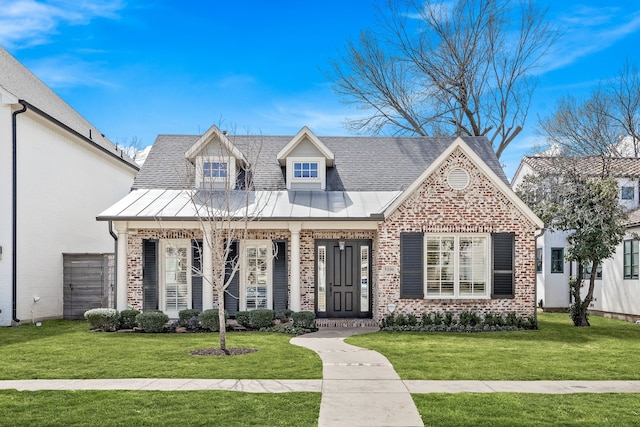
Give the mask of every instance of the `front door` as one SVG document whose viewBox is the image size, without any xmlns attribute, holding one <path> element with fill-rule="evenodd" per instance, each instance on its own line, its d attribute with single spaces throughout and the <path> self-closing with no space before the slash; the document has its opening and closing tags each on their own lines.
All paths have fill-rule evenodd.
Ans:
<svg viewBox="0 0 640 427">
<path fill-rule="evenodd" d="M 370 317 L 370 240 L 351 240 L 339 241 L 327 240 L 317 242 L 317 267 L 316 306 L 319 317 L 345 318 Z"/>
</svg>

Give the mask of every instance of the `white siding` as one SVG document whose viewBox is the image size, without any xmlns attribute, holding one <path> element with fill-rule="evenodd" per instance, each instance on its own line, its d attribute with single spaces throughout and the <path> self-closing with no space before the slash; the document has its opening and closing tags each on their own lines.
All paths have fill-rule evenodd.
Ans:
<svg viewBox="0 0 640 427">
<path fill-rule="evenodd" d="M 0 103 L 0 245 L 2 248 L 2 258 L 0 261 L 0 325 L 9 325 L 11 320 L 12 302 L 11 288 L 12 240 L 11 215 L 12 209 L 11 198 L 12 176 L 11 170 L 12 158 L 11 129 L 11 109 L 9 105 L 4 105 Z"/>
<path fill-rule="evenodd" d="M 114 252 L 114 241 L 108 231 L 108 224 L 95 219 L 100 212 L 127 194 L 132 184 L 135 170 L 110 157 L 31 113 L 27 112 L 18 116 L 18 293 L 17 318 L 30 321 L 33 315 L 37 319 L 61 317 L 63 312 L 63 276 L 62 253 L 97 253 Z M 7 325 L 11 315 L 11 293 L 4 292 L 5 284 L 11 287 L 11 268 L 4 268 L 6 258 L 2 259 L 2 311 L 0 324 Z M 39 296 L 40 300 L 35 304 L 33 296 Z"/>
</svg>

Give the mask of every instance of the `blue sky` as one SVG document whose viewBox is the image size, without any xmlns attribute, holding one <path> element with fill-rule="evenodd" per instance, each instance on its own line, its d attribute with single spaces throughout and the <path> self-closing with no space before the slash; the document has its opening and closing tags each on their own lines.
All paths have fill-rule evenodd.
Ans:
<svg viewBox="0 0 640 427">
<path fill-rule="evenodd" d="M 311 1 L 287 0 L 257 1 L 93 0 L 0 0 L 0 44 L 113 141 L 124 143 L 136 137 L 144 145 L 151 145 L 158 134 L 200 134 L 213 124 L 238 133 L 293 135 L 306 124 L 318 135 L 346 135 L 345 119 L 362 114 L 353 106 L 344 104 L 333 92 L 325 74 L 347 40 L 356 38 L 361 30 L 376 26 L 375 0 L 333 0 Z M 626 59 L 640 63 L 640 4 L 635 0 L 600 1 L 592 0 L 561 1 L 539 0 L 540 4 L 550 6 L 549 16 L 565 33 L 538 76 L 539 80 L 524 132 L 506 149 L 501 159 L 508 177 L 512 176 L 522 156 L 530 151 L 538 115 L 548 113 L 560 95 L 584 96 L 599 80 L 615 75 Z"/>
</svg>

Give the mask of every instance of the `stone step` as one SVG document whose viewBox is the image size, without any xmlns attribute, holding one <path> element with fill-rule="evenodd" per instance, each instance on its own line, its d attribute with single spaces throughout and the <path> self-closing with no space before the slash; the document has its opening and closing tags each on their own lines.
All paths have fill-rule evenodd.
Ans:
<svg viewBox="0 0 640 427">
<path fill-rule="evenodd" d="M 379 323 L 372 319 L 348 318 L 319 318 L 315 320 L 315 324 L 317 328 L 327 328 L 350 327 L 354 328 L 361 327 L 378 327 Z"/>
</svg>

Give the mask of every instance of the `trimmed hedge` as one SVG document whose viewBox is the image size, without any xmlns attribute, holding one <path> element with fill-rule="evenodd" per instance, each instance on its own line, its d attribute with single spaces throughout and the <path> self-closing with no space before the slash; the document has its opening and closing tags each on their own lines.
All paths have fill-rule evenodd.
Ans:
<svg viewBox="0 0 640 427">
<path fill-rule="evenodd" d="M 538 320 L 534 317 L 525 317 L 519 316 L 514 312 L 510 312 L 505 316 L 498 313 L 487 313 L 483 316 L 477 313 L 469 311 L 463 311 L 456 316 L 451 312 L 439 313 L 441 312 L 423 313 L 419 319 L 414 313 L 405 314 L 401 313 L 396 315 L 392 313 L 383 318 L 380 324 L 381 331 L 413 331 L 436 332 L 475 332 L 521 330 L 539 330 Z"/>
<path fill-rule="evenodd" d="M 315 322 L 316 316 L 314 312 L 308 311 L 299 311 L 301 312 L 296 312 L 291 315 L 293 322 L 293 326 L 308 329 L 313 329 L 315 326 Z"/>
<path fill-rule="evenodd" d="M 268 328 L 274 325 L 275 311 L 268 309 L 255 309 L 257 310 L 245 311 L 238 311 L 236 314 L 236 321 L 241 325 L 249 329 L 255 329 Z"/>
<path fill-rule="evenodd" d="M 136 316 L 136 321 L 139 327 L 145 332 L 152 333 L 156 333 L 163 332 L 165 324 L 168 322 L 169 318 L 167 315 L 162 312 L 158 311 L 148 311 L 140 313 Z"/>
<path fill-rule="evenodd" d="M 196 317 L 196 324 L 198 319 L 198 318 L 202 311 L 195 309 L 185 309 L 178 312 L 179 321 L 179 325 L 191 329 L 195 329 L 193 323 L 192 318 Z"/>
<path fill-rule="evenodd" d="M 119 321 L 119 325 L 118 329 L 132 329 L 137 326 L 136 321 L 137 316 L 140 312 L 134 309 L 124 310 L 120 313 Z"/>
<path fill-rule="evenodd" d="M 215 309 L 208 309 L 199 314 L 198 318 L 202 327 L 211 331 L 216 332 L 220 330 L 219 315 L 219 310 Z M 225 323 L 228 318 L 226 310 L 224 314 L 225 316 Z"/>
<path fill-rule="evenodd" d="M 90 324 L 92 329 L 100 329 L 106 331 L 115 331 L 118 326 L 120 316 L 116 309 L 108 308 L 97 308 L 88 310 L 84 314 L 84 316 Z"/>
</svg>

